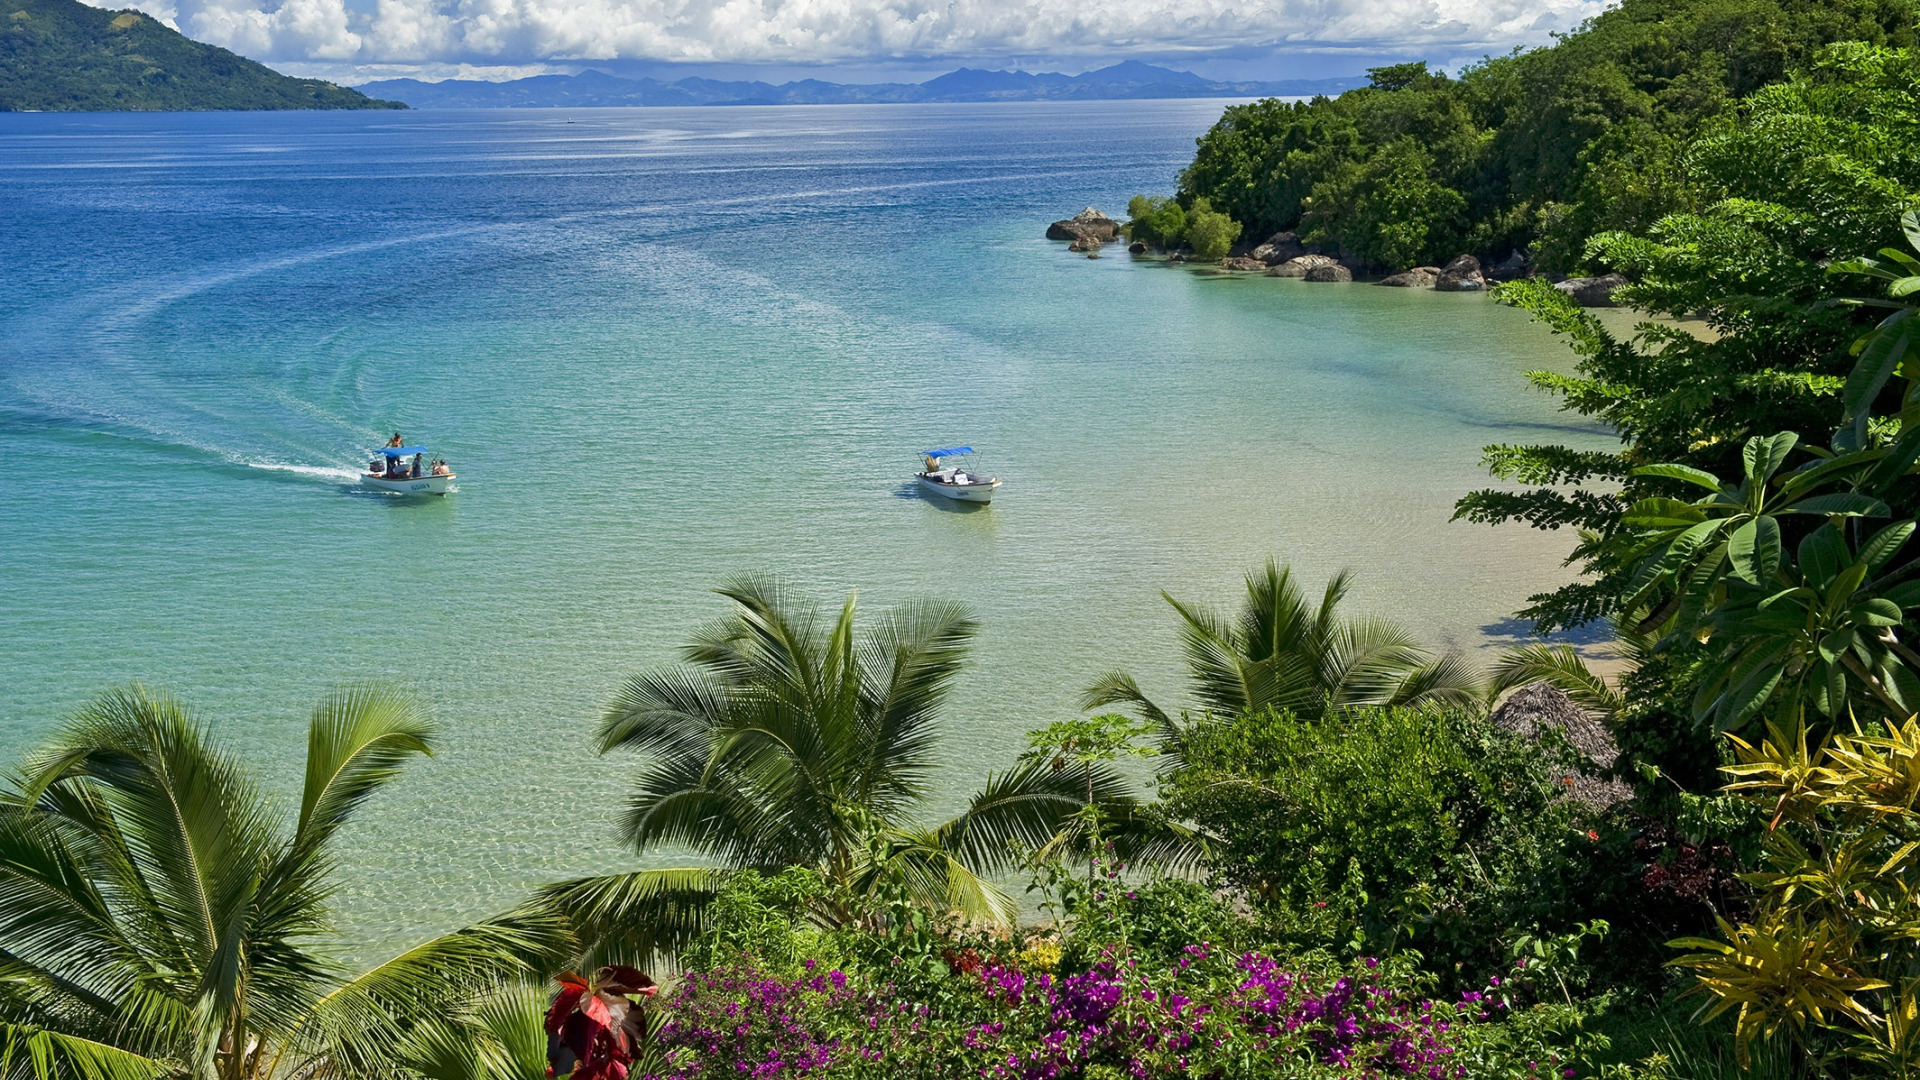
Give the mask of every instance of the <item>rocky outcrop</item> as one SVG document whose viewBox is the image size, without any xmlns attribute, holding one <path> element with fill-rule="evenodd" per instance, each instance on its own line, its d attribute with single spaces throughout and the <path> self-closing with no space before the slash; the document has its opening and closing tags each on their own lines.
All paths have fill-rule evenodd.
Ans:
<svg viewBox="0 0 1920 1080">
<path fill-rule="evenodd" d="M 1434 284 L 1435 290 L 1446 292 L 1468 292 L 1485 290 L 1487 285 L 1479 260 L 1472 255 L 1462 254 L 1446 264 Z"/>
<path fill-rule="evenodd" d="M 1136 255 L 1142 255 L 1148 253 L 1148 245 L 1143 241 L 1134 241 L 1128 247 L 1128 253 Z"/>
<path fill-rule="evenodd" d="M 1223 270 L 1245 272 L 1264 272 L 1267 268 L 1267 264 L 1257 259 L 1248 257 L 1230 257 L 1220 260 L 1219 267 Z"/>
<path fill-rule="evenodd" d="M 1375 283 L 1380 286 L 1411 288 L 1432 288 L 1443 271 L 1438 267 L 1427 266 L 1414 268 L 1386 277 Z"/>
<path fill-rule="evenodd" d="M 1072 218 L 1056 221 L 1049 226 L 1046 233 L 1047 239 L 1069 241 L 1091 239 L 1103 242 L 1114 240 L 1120 235 L 1120 226 L 1095 208 L 1088 207 Z"/>
<path fill-rule="evenodd" d="M 1616 273 L 1611 273 L 1599 277 L 1573 278 L 1557 283 L 1554 287 L 1570 297 L 1581 307 L 1615 307 L 1614 292 L 1629 283 L 1628 278 Z"/>
<path fill-rule="evenodd" d="M 1337 260 L 1327 256 L 1314 254 L 1308 254 L 1292 258 L 1266 271 L 1267 276 L 1281 277 L 1302 278 L 1311 270 L 1321 267 L 1338 266 Z"/>
<path fill-rule="evenodd" d="M 1483 274 L 1491 280 L 1506 281 L 1519 279 L 1526 276 L 1530 268 L 1530 261 L 1524 253 L 1517 249 L 1510 253 L 1508 257 L 1497 264 L 1483 268 Z"/>
<path fill-rule="evenodd" d="M 1300 241 L 1296 233 L 1290 231 L 1275 233 L 1251 251 L 1250 256 L 1268 265 L 1277 266 L 1304 255 L 1312 253 L 1308 247 Z"/>
<path fill-rule="evenodd" d="M 1097 253 L 1103 246 L 1101 240 L 1091 237 L 1080 237 L 1073 240 L 1070 244 L 1068 250 L 1072 252 L 1080 252 Z"/>
<path fill-rule="evenodd" d="M 1353 278 L 1353 273 L 1348 267 L 1335 263 L 1310 268 L 1304 275 L 1302 279 L 1308 282 L 1351 282 Z"/>
</svg>

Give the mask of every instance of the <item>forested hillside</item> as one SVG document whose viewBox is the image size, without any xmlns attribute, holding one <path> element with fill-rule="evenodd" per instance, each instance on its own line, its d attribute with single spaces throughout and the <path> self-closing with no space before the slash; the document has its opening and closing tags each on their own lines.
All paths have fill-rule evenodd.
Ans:
<svg viewBox="0 0 1920 1080">
<path fill-rule="evenodd" d="M 1286 228 L 1365 262 L 1394 269 L 1443 260 L 1464 250 L 1499 258 L 1520 246 L 1547 270 L 1570 271 L 1583 263 L 1587 239 L 1609 230 L 1643 231 L 1665 214 L 1713 197 L 1686 168 L 1686 149 L 1695 138 L 1738 118 L 1738 101 L 1813 64 L 1823 47 L 1840 41 L 1904 47 L 1914 42 L 1920 7 L 1911 0 L 1626 0 L 1552 46 L 1484 61 L 1453 78 L 1415 63 L 1373 70 L 1371 87 L 1301 103 L 1266 100 L 1231 108 L 1205 137 L 1180 183 L 1180 202 L 1203 198 L 1241 223 L 1249 240 Z"/>
<path fill-rule="evenodd" d="M 0 111 L 130 111 L 406 108 L 402 104 L 377 100 L 325 81 L 289 77 L 224 49 L 194 41 L 140 13 L 108 11 L 71 0 L 0 0 Z"/>
</svg>

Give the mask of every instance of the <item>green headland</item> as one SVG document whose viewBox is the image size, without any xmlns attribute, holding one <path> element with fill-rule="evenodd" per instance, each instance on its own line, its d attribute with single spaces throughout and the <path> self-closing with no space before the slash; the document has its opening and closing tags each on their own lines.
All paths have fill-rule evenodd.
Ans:
<svg viewBox="0 0 1920 1080">
<path fill-rule="evenodd" d="M 328 81 L 292 78 L 224 49 L 192 40 L 137 11 L 110 11 L 71 0 L 10 0 L 0 18 L 0 111 L 160 111 L 406 108 L 404 104 L 378 100 Z"/>
</svg>

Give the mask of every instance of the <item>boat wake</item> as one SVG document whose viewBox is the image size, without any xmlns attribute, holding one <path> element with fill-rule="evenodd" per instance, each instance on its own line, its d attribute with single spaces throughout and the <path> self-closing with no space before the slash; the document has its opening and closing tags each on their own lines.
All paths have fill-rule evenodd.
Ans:
<svg viewBox="0 0 1920 1080">
<path fill-rule="evenodd" d="M 291 475 L 335 482 L 350 482 L 357 481 L 361 474 L 356 470 L 350 468 L 331 466 L 317 466 L 272 462 L 253 461 L 242 461 L 238 463 L 249 468 L 283 473 Z"/>
</svg>

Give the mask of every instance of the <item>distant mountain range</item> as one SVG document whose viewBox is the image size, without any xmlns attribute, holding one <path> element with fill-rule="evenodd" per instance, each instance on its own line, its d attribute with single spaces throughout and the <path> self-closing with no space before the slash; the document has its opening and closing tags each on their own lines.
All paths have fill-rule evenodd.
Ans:
<svg viewBox="0 0 1920 1080">
<path fill-rule="evenodd" d="M 222 48 L 195 42 L 138 11 L 116 12 L 70 0 L 9 0 L 0 10 L 0 111 L 127 111 L 402 108 L 398 103 L 378 101 L 326 81 L 288 77 Z"/>
<path fill-rule="evenodd" d="M 404 102 L 415 108 L 474 108 L 828 104 L 1300 96 L 1332 94 L 1367 84 L 1365 77 L 1254 82 L 1218 82 L 1190 73 L 1130 61 L 1078 75 L 960 69 L 922 83 L 842 84 L 810 79 L 776 85 L 758 81 L 729 81 L 692 77 L 668 83 L 651 78 L 626 79 L 592 69 L 575 75 L 547 75 L 502 82 L 455 80 L 432 82 L 404 79 L 375 81 L 357 87 L 367 95 Z"/>
</svg>

